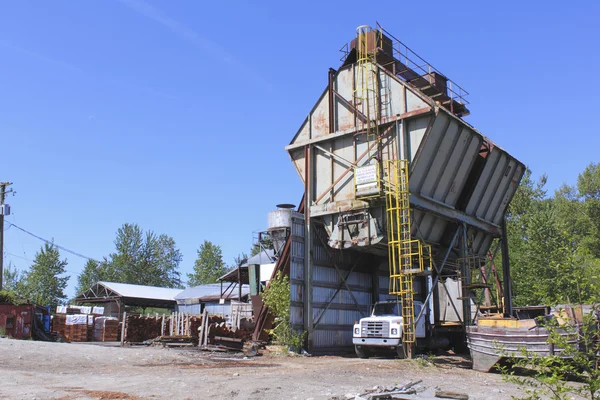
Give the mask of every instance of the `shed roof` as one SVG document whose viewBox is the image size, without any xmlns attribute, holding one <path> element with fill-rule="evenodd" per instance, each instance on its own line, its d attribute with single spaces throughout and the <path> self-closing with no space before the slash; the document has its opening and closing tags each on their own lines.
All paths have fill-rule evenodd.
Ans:
<svg viewBox="0 0 600 400">
<path fill-rule="evenodd" d="M 165 307 L 175 306 L 175 296 L 182 292 L 182 289 L 178 289 L 150 286 L 131 284 L 100 281 L 91 287 L 77 296 L 75 300 L 79 302 L 105 302 L 112 299 L 120 299 L 124 304 L 131 305 Z"/>
<path fill-rule="evenodd" d="M 176 295 L 180 294 L 183 289 L 178 289 L 159 287 L 130 284 L 109 282 L 100 281 L 99 283 L 117 293 L 123 297 L 129 297 L 151 299 L 170 300 L 174 300 Z"/>
<path fill-rule="evenodd" d="M 193 303 L 210 301 L 214 301 L 223 298 L 227 300 L 233 300 L 231 299 L 239 300 L 238 296 L 239 292 L 238 289 L 226 290 L 226 293 L 221 294 L 221 284 L 206 284 L 188 288 L 183 291 L 176 296 L 175 299 L 178 303 L 188 303 L 193 300 Z M 249 294 L 249 285 L 242 285 L 242 298 Z"/>
<path fill-rule="evenodd" d="M 257 254 L 249 259 L 243 266 L 251 265 L 255 265 L 270 264 L 275 262 L 275 254 L 274 250 L 270 249 L 264 249 Z"/>
</svg>

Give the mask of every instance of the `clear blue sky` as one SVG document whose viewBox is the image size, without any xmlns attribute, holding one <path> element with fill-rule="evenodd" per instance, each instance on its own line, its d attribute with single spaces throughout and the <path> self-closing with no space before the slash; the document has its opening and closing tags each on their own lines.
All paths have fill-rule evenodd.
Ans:
<svg viewBox="0 0 600 400">
<path fill-rule="evenodd" d="M 303 187 L 284 149 L 326 85 L 328 67 L 339 67 L 339 48 L 354 37 L 356 25 L 379 23 L 469 92 L 472 115 L 465 119 L 539 174 L 548 173 L 550 191 L 565 183 L 573 184 L 587 164 L 600 160 L 598 127 L 600 2 L 460 2 L 337 2 L 230 2 L 131 0 L 100 1 L 4 2 L 0 8 L 0 131 L 2 142 L 0 181 L 13 181 L 17 196 L 7 198 L 14 213 L 6 220 L 82 254 L 98 259 L 112 252 L 116 229 L 126 221 L 174 237 L 183 254 L 182 274 L 191 272 L 198 246 L 206 239 L 222 246 L 225 261 L 230 264 L 236 254 L 250 250 L 253 231 L 265 228 L 267 214 L 279 202 L 299 203 Z M 42 243 L 12 227 L 6 231 L 6 260 L 25 270 Z M 85 260 L 63 253 L 69 262 L 69 297 Z"/>
</svg>

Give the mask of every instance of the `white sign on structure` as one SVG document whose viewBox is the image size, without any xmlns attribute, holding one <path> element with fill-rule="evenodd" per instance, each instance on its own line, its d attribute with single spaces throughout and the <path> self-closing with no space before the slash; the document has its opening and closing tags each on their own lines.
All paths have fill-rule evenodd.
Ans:
<svg viewBox="0 0 600 400">
<path fill-rule="evenodd" d="M 365 166 L 359 167 L 355 169 L 355 176 L 356 196 L 362 196 L 374 194 L 379 194 L 378 169 L 378 164 L 371 164 Z"/>
</svg>

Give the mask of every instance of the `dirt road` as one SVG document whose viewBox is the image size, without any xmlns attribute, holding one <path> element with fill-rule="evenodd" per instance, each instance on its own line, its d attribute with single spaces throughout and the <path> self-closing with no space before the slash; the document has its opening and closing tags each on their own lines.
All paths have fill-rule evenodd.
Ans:
<svg viewBox="0 0 600 400">
<path fill-rule="evenodd" d="M 1 377 L 0 398 L 11 399 L 211 399 L 331 399 L 335 396 L 345 400 L 346 395 L 359 393 L 378 385 L 389 387 L 420 379 L 423 383 L 417 386 L 419 394 L 405 397 L 420 399 L 433 398 L 436 388 L 468 393 L 471 399 L 507 399 L 519 393 L 517 388 L 503 382 L 499 375 L 479 373 L 465 368 L 463 359 L 448 357 L 437 357 L 434 365 L 424 361 L 384 359 L 363 360 L 352 357 L 293 357 L 269 354 L 251 358 L 224 353 L 213 354 L 196 350 L 180 350 L 144 347 L 106 347 L 89 344 L 68 344 L 0 339 Z"/>
</svg>

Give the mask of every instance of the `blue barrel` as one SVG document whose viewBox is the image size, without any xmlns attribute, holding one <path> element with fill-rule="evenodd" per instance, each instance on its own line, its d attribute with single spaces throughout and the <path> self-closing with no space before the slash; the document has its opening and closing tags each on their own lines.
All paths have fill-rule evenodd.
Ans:
<svg viewBox="0 0 600 400">
<path fill-rule="evenodd" d="M 50 306 L 46 306 L 43 308 L 46 308 L 48 312 L 47 315 L 43 315 L 42 320 L 44 328 L 44 329 L 46 332 L 50 332 Z"/>
</svg>

